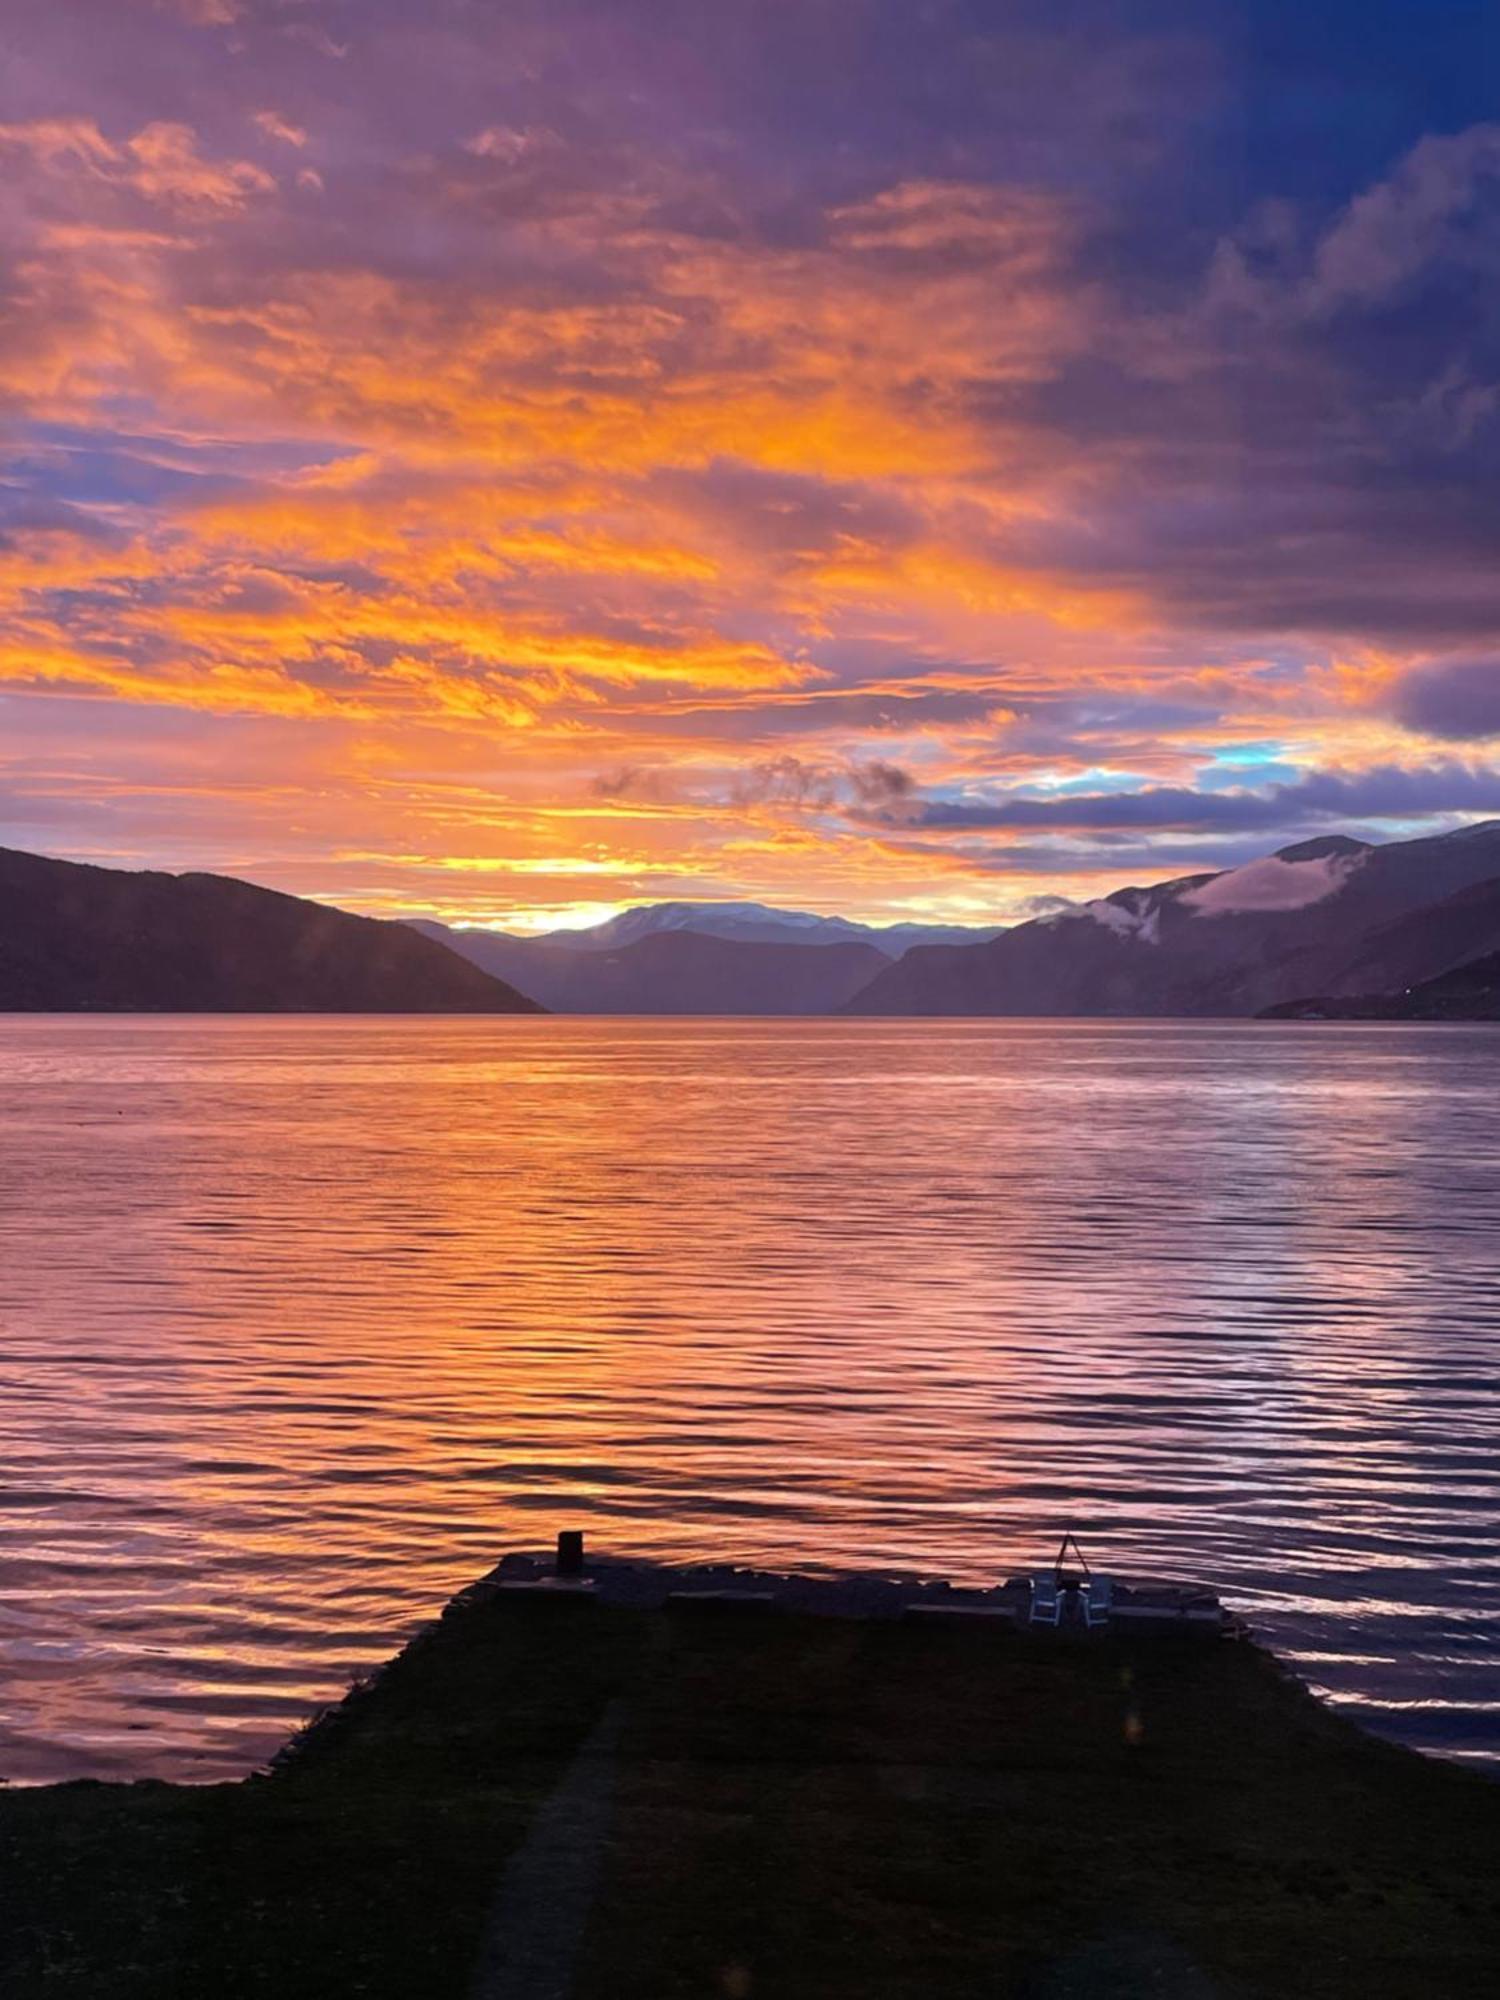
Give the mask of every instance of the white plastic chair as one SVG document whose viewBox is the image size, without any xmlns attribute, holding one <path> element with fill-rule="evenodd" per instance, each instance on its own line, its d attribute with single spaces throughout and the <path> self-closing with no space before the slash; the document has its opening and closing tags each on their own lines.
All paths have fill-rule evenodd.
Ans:
<svg viewBox="0 0 1500 2000">
<path fill-rule="evenodd" d="M 1110 1576 L 1090 1575 L 1084 1597 L 1084 1612 L 1086 1628 L 1092 1629 L 1107 1624 L 1112 1609 L 1113 1581 Z"/>
<path fill-rule="evenodd" d="M 1062 1593 L 1055 1572 L 1033 1574 L 1031 1581 L 1031 1593 L 1029 1623 L 1033 1625 L 1045 1624 L 1055 1626 L 1060 1624 L 1062 1605 Z"/>
</svg>

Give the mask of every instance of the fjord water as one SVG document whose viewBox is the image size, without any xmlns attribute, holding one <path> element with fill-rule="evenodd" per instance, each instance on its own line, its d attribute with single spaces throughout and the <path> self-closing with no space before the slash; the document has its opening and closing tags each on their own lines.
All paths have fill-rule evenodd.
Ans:
<svg viewBox="0 0 1500 2000">
<path fill-rule="evenodd" d="M 983 1582 L 1047 1558 L 1068 1524 L 1097 1564 L 1211 1581 L 1317 1686 L 1378 1730 L 1500 1769 L 1500 1146 L 1494 1113 L 1500 1030 L 1259 1024 L 26 1017 L 0 1023 L 0 1777 L 237 1775 L 501 1553 L 575 1524 L 610 1551 L 831 1568 L 873 1565 Z"/>
</svg>

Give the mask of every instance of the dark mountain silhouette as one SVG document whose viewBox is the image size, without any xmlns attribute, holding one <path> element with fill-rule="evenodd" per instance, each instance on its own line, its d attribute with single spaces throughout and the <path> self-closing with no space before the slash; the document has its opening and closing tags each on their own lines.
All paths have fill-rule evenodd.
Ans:
<svg viewBox="0 0 1500 2000">
<path fill-rule="evenodd" d="M 1129 889 L 968 945 L 916 946 L 896 961 L 867 937 L 837 939 L 838 920 L 811 918 L 790 943 L 722 936 L 667 921 L 616 946 L 367 920 L 222 876 L 124 872 L 0 850 L 0 1010 L 514 1013 L 541 1005 L 578 1013 L 794 1015 L 819 1013 L 1123 1016 L 1249 1016 L 1269 1011 L 1350 1014 L 1356 1018 L 1489 1018 L 1490 960 L 1500 953 L 1500 821 L 1441 836 L 1374 847 L 1340 835 L 1302 843 L 1236 869 Z"/>
<path fill-rule="evenodd" d="M 231 878 L 113 870 L 0 849 L 0 1011 L 332 1012 L 497 1013 L 539 1011 L 534 1002 L 403 924 L 361 918 Z"/>
<path fill-rule="evenodd" d="M 653 931 L 618 949 L 582 949 L 481 930 L 452 930 L 423 921 L 414 927 L 469 958 L 476 966 L 512 982 L 553 1011 L 572 1013 L 751 1015 L 825 1014 L 837 1010 L 891 961 L 867 943 L 761 943 L 737 941 L 686 930 Z"/>
<path fill-rule="evenodd" d="M 1128 888 L 1092 904 L 1025 923 L 982 945 L 916 949 L 882 972 L 845 1011 L 883 1015 L 1248 1016 L 1302 995 L 1355 996 L 1436 976 L 1500 941 L 1500 822 L 1489 822 L 1446 835 L 1374 847 L 1340 835 L 1304 842 L 1231 871 L 1186 877 L 1147 888 Z"/>
</svg>

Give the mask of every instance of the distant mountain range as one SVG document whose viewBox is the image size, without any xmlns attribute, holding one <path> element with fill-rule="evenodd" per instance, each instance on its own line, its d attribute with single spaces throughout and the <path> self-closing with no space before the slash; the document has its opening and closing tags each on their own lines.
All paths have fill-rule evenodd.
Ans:
<svg viewBox="0 0 1500 2000">
<path fill-rule="evenodd" d="M 755 904 L 671 903 L 638 907 L 592 929 L 531 938 L 420 921 L 416 928 L 557 1011 L 584 1013 L 810 1014 L 1123 1017 L 1250 1016 L 1316 995 L 1311 1007 L 1399 994 L 1500 946 L 1500 821 L 1445 835 L 1377 846 L 1338 834 L 1306 841 L 1236 868 L 1136 887 L 1003 930 L 970 931 L 906 925 L 883 929 Z"/>
<path fill-rule="evenodd" d="M 525 937 L 495 930 L 452 928 L 431 920 L 415 920 L 413 928 L 536 998 L 551 1011 L 588 1014 L 803 1015 L 838 1011 L 913 944 L 975 943 L 996 937 L 997 929 L 907 924 L 882 927 L 746 902 L 702 903 L 671 902 L 635 907 L 597 926 Z"/>
<path fill-rule="evenodd" d="M 369 920 L 223 876 L 120 871 L 0 849 L 0 1011 L 516 1013 L 540 1011 L 535 1002 L 400 923 Z"/>
<path fill-rule="evenodd" d="M 804 1015 L 832 1013 L 858 994 L 891 960 L 873 945 L 860 942 L 752 942 L 684 928 L 647 931 L 617 948 L 564 945 L 560 940 L 534 941 L 482 930 L 453 930 L 424 921 L 417 928 L 487 972 L 511 982 L 553 1011 L 583 1014 Z"/>
<path fill-rule="evenodd" d="M 581 950 L 615 950 L 656 934 L 686 932 L 742 943 L 804 945 L 855 943 L 873 946 L 892 961 L 914 946 L 981 943 L 998 935 L 1001 928 L 907 923 L 879 927 L 841 918 L 776 908 L 753 902 L 668 902 L 634 907 L 590 928 L 559 930 L 522 941 Z"/>
<path fill-rule="evenodd" d="M 1495 1018 L 1500 945 L 1500 820 L 1441 836 L 1376 845 L 1338 835 L 1304 842 L 1233 869 L 1131 888 L 1003 930 L 977 932 L 918 926 L 879 928 L 753 904 L 661 904 L 636 909 L 595 928 L 526 939 L 495 931 L 369 920 L 222 876 L 119 872 L 0 849 L 0 1010 L 499 1013 L 550 1009 L 572 1013 L 747 1015 L 809 1014 L 1126 1017 Z"/>
<path fill-rule="evenodd" d="M 874 1015 L 1153 1016 L 1249 1016 L 1311 994 L 1335 999 L 1398 992 L 1500 947 L 1500 822 L 1493 821 L 1441 836 L 1375 846 L 1339 835 L 1308 841 L 1228 871 L 1184 877 L 1150 887 L 1123 889 L 1105 898 L 1017 926 L 988 942 L 969 947 L 916 947 L 882 972 L 845 1009 Z"/>
</svg>

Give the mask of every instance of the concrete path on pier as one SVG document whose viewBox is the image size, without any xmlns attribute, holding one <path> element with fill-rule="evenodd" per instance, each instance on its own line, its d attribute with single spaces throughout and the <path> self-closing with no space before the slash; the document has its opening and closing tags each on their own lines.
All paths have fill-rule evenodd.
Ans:
<svg viewBox="0 0 1500 2000">
<path fill-rule="evenodd" d="M 613 1807 L 620 1738 L 628 1704 L 620 1698 L 609 1703 L 504 1870 L 486 1932 L 469 2000 L 569 2000 L 588 1918 L 598 1886 Z"/>
</svg>

